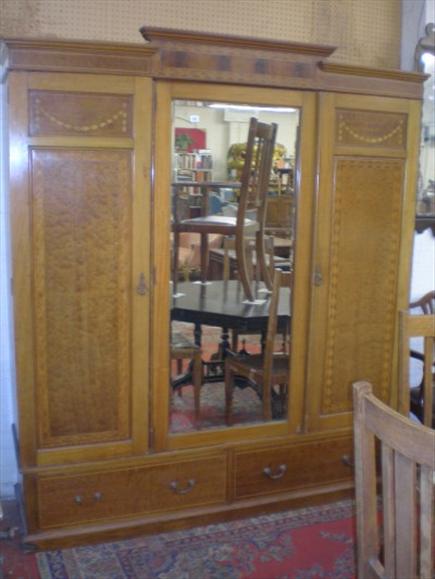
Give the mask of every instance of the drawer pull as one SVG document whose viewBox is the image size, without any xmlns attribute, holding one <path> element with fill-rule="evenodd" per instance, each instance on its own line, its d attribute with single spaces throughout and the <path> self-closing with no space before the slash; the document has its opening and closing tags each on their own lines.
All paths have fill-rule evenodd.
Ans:
<svg viewBox="0 0 435 579">
<path fill-rule="evenodd" d="M 82 496 L 78 495 L 77 494 L 74 498 L 74 502 L 79 505 L 81 505 L 83 501 Z"/>
<path fill-rule="evenodd" d="M 102 493 L 97 491 L 97 492 L 94 493 L 93 497 L 96 503 L 101 501 L 103 497 Z"/>
<path fill-rule="evenodd" d="M 282 464 L 278 466 L 277 472 L 273 473 L 271 468 L 267 467 L 263 469 L 263 473 L 268 477 L 273 480 L 275 480 L 279 479 L 283 477 L 287 470 L 287 465 L 283 464 Z"/>
<path fill-rule="evenodd" d="M 183 495 L 187 494 L 192 491 L 196 483 L 195 479 L 190 479 L 187 484 L 183 489 L 178 486 L 180 481 L 176 480 L 171 482 L 170 485 L 171 491 L 172 489 L 174 493 L 181 495 Z"/>
</svg>

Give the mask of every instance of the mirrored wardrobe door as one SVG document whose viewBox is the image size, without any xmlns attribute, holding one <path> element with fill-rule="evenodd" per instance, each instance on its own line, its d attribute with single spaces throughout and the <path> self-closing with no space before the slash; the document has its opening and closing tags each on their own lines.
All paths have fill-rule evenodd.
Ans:
<svg viewBox="0 0 435 579">
<path fill-rule="evenodd" d="M 295 240 L 298 190 L 298 137 L 302 120 L 302 97 L 298 94 L 214 86 L 159 83 L 157 111 L 167 110 L 156 130 L 156 226 L 168 236 L 160 247 L 161 264 L 158 272 L 161 308 L 165 295 L 167 312 L 159 320 L 168 325 L 166 330 L 160 329 L 162 356 L 167 355 L 167 370 L 160 375 L 154 402 L 156 420 L 166 428 L 174 445 L 196 439 L 239 437 L 241 427 L 245 434 L 270 424 L 271 432 L 287 431 L 292 339 L 291 303 L 295 272 Z"/>
</svg>

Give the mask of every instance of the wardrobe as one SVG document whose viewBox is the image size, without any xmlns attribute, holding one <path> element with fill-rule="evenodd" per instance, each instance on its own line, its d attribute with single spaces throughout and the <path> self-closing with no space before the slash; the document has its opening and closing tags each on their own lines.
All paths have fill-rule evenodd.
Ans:
<svg viewBox="0 0 435 579">
<path fill-rule="evenodd" d="M 397 406 L 397 311 L 407 306 L 415 207 L 415 190 L 420 139 L 420 110 L 424 74 L 343 65 L 327 61 L 333 47 L 144 27 L 140 44 L 115 44 L 35 39 L 5 39 L 2 47 L 8 130 L 9 184 L 17 390 L 16 446 L 22 477 L 20 492 L 26 523 L 26 542 L 42 548 L 112 539 L 144 532 L 155 532 L 339 499 L 353 493 L 351 383 L 362 378 L 374 384 L 376 397 Z M 300 111 L 292 328 L 288 414 L 285 420 L 178 434 L 169 432 L 169 373 L 170 271 L 171 103 L 178 99 L 295 107 Z"/>
</svg>

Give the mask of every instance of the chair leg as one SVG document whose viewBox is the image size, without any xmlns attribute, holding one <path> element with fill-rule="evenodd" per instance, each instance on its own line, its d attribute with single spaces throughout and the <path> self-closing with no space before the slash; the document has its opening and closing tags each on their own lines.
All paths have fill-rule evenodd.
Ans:
<svg viewBox="0 0 435 579">
<path fill-rule="evenodd" d="M 288 397 L 288 392 L 287 383 L 283 383 L 279 385 L 279 389 L 281 401 L 282 408 L 284 413 L 287 411 Z"/>
<path fill-rule="evenodd" d="M 208 239 L 208 235 L 202 233 L 201 236 L 201 282 L 205 283 L 207 279 L 207 273 L 209 261 Z"/>
<path fill-rule="evenodd" d="M 178 257 L 179 249 L 180 233 L 174 230 L 173 235 L 173 252 L 172 267 L 172 271 L 173 289 L 174 295 L 177 291 L 178 273 Z"/>
<path fill-rule="evenodd" d="M 260 231 L 256 235 L 256 251 L 257 267 L 261 271 L 261 276 L 268 290 L 272 290 L 273 283 L 269 268 L 266 261 L 266 256 L 264 236 L 264 232 Z"/>
<path fill-rule="evenodd" d="M 268 421 L 272 419 L 271 402 L 271 384 L 264 381 L 263 382 L 262 386 L 263 388 L 263 416 L 264 420 Z"/>
<path fill-rule="evenodd" d="M 253 294 L 250 281 L 249 270 L 246 257 L 245 244 L 243 237 L 240 235 L 236 237 L 236 250 L 237 268 L 240 282 L 241 282 L 247 299 L 250 301 L 254 301 L 254 294 Z"/>
<path fill-rule="evenodd" d="M 232 351 L 235 353 L 237 353 L 238 349 L 238 338 L 239 336 L 238 331 L 237 329 L 233 329 L 232 332 Z"/>
<path fill-rule="evenodd" d="M 231 369 L 227 363 L 225 366 L 225 373 L 224 377 L 225 387 L 225 414 L 226 422 L 227 426 L 230 426 L 232 421 L 232 413 L 233 393 L 233 389 L 234 373 Z"/>
<path fill-rule="evenodd" d="M 193 377 L 194 397 L 195 419 L 197 423 L 199 421 L 200 411 L 200 393 L 203 380 L 202 377 L 202 364 L 201 355 L 199 351 L 194 355 L 193 364 Z"/>
</svg>

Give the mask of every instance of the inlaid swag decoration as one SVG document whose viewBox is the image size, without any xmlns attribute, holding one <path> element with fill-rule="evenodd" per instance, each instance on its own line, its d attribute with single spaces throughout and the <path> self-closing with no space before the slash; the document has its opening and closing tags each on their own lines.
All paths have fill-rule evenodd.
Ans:
<svg viewBox="0 0 435 579">
<path fill-rule="evenodd" d="M 29 133 L 32 136 L 68 135 L 126 137 L 131 136 L 132 117 L 132 105 L 130 96 L 116 95 L 102 95 L 96 94 L 35 91 L 31 91 L 30 98 Z"/>
<path fill-rule="evenodd" d="M 405 115 L 379 112 L 339 110 L 337 113 L 337 131 L 336 138 L 339 145 L 347 145 L 374 146 L 392 148 L 404 148 L 406 141 L 406 120 Z"/>
</svg>

